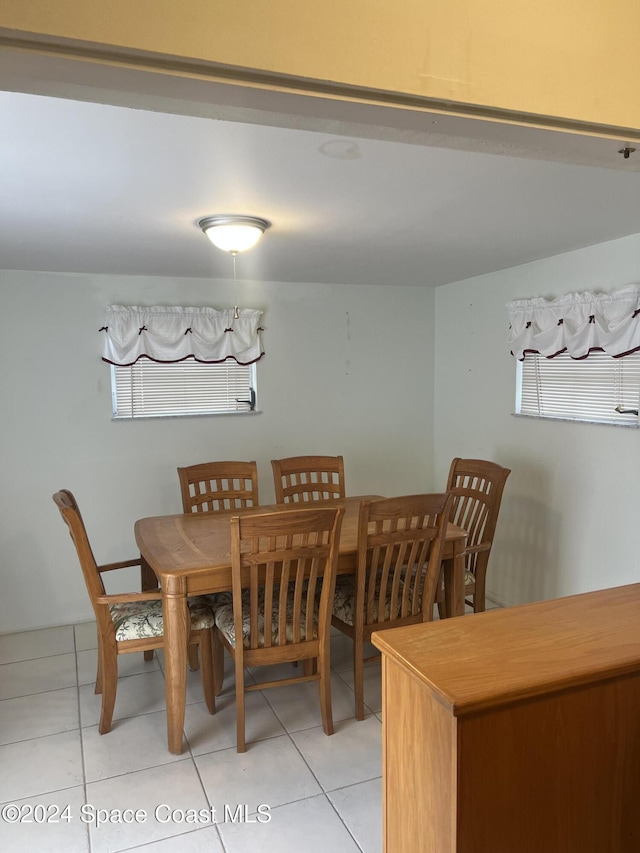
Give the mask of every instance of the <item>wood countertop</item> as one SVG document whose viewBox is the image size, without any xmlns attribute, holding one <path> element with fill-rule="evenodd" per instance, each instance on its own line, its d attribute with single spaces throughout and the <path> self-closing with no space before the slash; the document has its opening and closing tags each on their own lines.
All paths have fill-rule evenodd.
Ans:
<svg viewBox="0 0 640 853">
<path fill-rule="evenodd" d="M 456 717 L 523 699 L 592 683 L 606 675 L 612 677 L 640 671 L 640 583 L 557 599 L 374 633 L 372 643 L 391 659 L 400 662 L 433 693 L 434 697 Z"/>
</svg>

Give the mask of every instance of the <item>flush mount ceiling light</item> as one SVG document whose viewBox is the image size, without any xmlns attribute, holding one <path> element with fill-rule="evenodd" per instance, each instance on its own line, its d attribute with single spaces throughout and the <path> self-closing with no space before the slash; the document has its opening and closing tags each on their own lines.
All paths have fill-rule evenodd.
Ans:
<svg viewBox="0 0 640 853">
<path fill-rule="evenodd" d="M 236 267 L 236 258 L 238 254 L 253 247 L 265 231 L 271 224 L 268 220 L 258 217 L 239 215 L 216 215 L 203 218 L 198 221 L 198 225 L 216 247 L 231 254 L 233 261 L 233 277 L 235 283 L 237 278 Z M 235 319 L 239 318 L 239 310 L 236 303 L 234 310 Z"/>
<path fill-rule="evenodd" d="M 252 248 L 257 242 L 266 229 L 270 227 L 271 223 L 264 219 L 250 216 L 234 215 L 216 215 L 203 218 L 197 223 L 215 246 L 234 255 L 238 253 Z"/>
</svg>

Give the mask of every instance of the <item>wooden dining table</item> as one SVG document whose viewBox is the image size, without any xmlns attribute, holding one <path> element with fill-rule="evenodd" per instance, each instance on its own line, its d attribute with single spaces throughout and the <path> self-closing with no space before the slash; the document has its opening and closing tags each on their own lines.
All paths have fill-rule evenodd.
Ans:
<svg viewBox="0 0 640 853">
<path fill-rule="evenodd" d="M 141 518 L 135 524 L 135 537 L 143 563 L 143 588 L 150 589 L 160 586 L 163 602 L 165 649 L 165 678 L 168 745 L 170 753 L 181 754 L 186 699 L 187 653 L 189 621 L 186 597 L 232 590 L 230 517 L 290 510 L 291 503 L 204 513 L 181 514 Z M 444 556 L 445 606 L 447 617 L 464 614 L 464 551 L 467 532 L 450 523 L 447 528 Z M 376 495 L 353 496 L 336 502 L 345 507 L 339 547 L 338 574 L 349 574 L 355 571 L 357 547 L 357 525 L 360 505 L 363 500 L 374 500 L 380 497 Z"/>
</svg>

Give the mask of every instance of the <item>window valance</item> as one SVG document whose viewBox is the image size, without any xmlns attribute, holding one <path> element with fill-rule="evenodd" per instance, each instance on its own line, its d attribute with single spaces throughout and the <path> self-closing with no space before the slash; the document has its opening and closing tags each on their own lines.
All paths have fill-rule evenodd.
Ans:
<svg viewBox="0 0 640 853">
<path fill-rule="evenodd" d="M 553 300 L 538 298 L 513 301 L 507 305 L 510 323 L 508 339 L 512 354 L 519 360 L 523 360 L 526 353 L 539 353 L 548 359 L 566 351 L 571 358 L 578 359 L 586 358 L 591 351 L 603 351 L 614 357 L 621 357 L 640 350 L 640 285 L 633 285 L 609 294 L 589 292 L 569 294 Z"/>
<path fill-rule="evenodd" d="M 103 361 L 119 366 L 128 366 L 145 356 L 152 360 L 165 363 L 181 361 L 189 357 L 203 363 L 218 363 L 232 358 L 239 364 L 246 365 L 258 361 L 264 353 L 261 346 L 259 325 L 262 312 L 254 309 L 239 309 L 237 318 L 233 309 L 219 311 L 206 307 L 143 307 L 114 305 L 107 308 L 103 325 L 100 331 L 104 334 Z"/>
</svg>

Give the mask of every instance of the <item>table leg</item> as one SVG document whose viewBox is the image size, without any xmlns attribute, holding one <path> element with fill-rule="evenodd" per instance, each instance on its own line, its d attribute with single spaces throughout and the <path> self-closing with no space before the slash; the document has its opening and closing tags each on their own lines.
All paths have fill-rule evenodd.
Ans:
<svg viewBox="0 0 640 853">
<path fill-rule="evenodd" d="M 169 751 L 174 754 L 181 754 L 186 699 L 187 659 L 187 646 L 189 633 L 188 612 L 186 596 L 186 585 L 181 588 L 163 592 L 163 605 L 165 648 L 165 681 L 168 745 Z"/>
<path fill-rule="evenodd" d="M 443 561 L 445 595 L 445 605 L 447 617 L 464 615 L 465 610 L 464 599 L 464 585 L 465 565 L 464 554 L 465 542 L 455 540 L 453 544 L 453 556 Z"/>
</svg>

